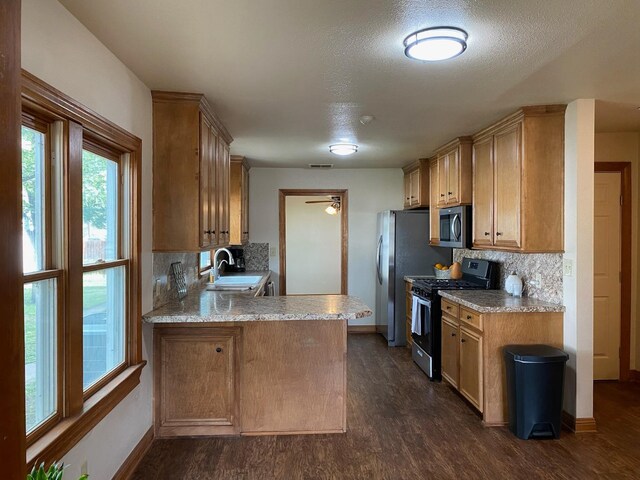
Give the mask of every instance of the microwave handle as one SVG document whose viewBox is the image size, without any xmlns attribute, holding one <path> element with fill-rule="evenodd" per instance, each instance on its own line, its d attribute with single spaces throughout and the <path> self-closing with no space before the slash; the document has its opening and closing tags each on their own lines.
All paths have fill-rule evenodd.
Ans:
<svg viewBox="0 0 640 480">
<path fill-rule="evenodd" d="M 452 237 L 455 241 L 459 241 L 461 236 L 461 222 L 460 215 L 456 213 L 451 224 L 451 231 Z"/>
</svg>

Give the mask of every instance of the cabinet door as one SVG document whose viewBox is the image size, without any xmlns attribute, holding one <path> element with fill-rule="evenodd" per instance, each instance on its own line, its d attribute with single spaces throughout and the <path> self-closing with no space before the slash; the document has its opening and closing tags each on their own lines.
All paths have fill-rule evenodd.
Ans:
<svg viewBox="0 0 640 480">
<path fill-rule="evenodd" d="M 199 136 L 200 140 L 199 155 L 200 166 L 199 177 L 200 230 L 199 228 L 200 242 L 200 248 L 211 247 L 212 230 L 210 221 L 211 215 L 210 207 L 211 183 L 211 167 L 212 169 L 211 160 L 210 137 L 209 133 L 211 127 L 205 116 L 200 113 L 200 127 Z"/>
<path fill-rule="evenodd" d="M 438 207 L 445 207 L 447 202 L 448 181 L 447 177 L 448 173 L 448 155 L 439 156 L 437 162 L 437 170 L 438 186 L 437 190 L 438 194 L 438 201 L 437 203 Z"/>
<path fill-rule="evenodd" d="M 207 329 L 181 329 L 177 334 L 172 328 L 167 332 L 156 330 L 156 358 L 158 362 L 156 376 L 156 436 L 230 434 L 239 432 L 236 389 L 236 341 L 237 335 L 224 328 Z"/>
<path fill-rule="evenodd" d="M 223 146 L 224 166 L 223 191 L 223 210 L 225 230 L 225 245 L 229 245 L 230 241 L 230 204 L 229 200 L 230 196 L 230 149 L 226 142 Z"/>
<path fill-rule="evenodd" d="M 521 186 L 522 142 L 522 121 L 494 135 L 494 160 L 495 182 L 494 210 L 495 214 L 494 221 L 494 245 L 503 247 L 520 248 L 520 222 Z"/>
<path fill-rule="evenodd" d="M 448 206 L 458 205 L 460 202 L 460 164 L 459 149 L 457 148 L 448 154 L 447 155 L 447 181 L 446 202 Z"/>
<path fill-rule="evenodd" d="M 473 144 L 473 213 L 472 217 L 473 227 L 473 246 L 489 246 L 493 245 L 493 202 L 494 190 L 493 186 L 494 178 L 493 155 L 493 136 L 490 137 Z"/>
<path fill-rule="evenodd" d="M 219 137 L 216 131 L 212 126 L 209 131 L 210 165 L 210 192 L 209 203 L 210 219 L 211 241 L 211 248 L 219 246 L 219 234 L 220 236 L 218 220 L 218 170 L 219 166 L 217 158 L 217 152 Z"/>
<path fill-rule="evenodd" d="M 241 213 L 241 218 L 242 232 L 241 241 L 243 245 L 247 244 L 249 241 L 249 171 L 243 164 L 242 169 L 242 190 Z"/>
<path fill-rule="evenodd" d="M 459 374 L 459 367 L 458 363 L 459 355 L 458 326 L 452 322 L 448 321 L 443 316 L 442 321 L 442 377 L 453 386 L 458 388 Z"/>
<path fill-rule="evenodd" d="M 407 208 L 411 206 L 411 173 L 405 173 L 404 176 L 404 207 Z"/>
<path fill-rule="evenodd" d="M 460 351 L 459 356 L 460 362 L 459 385 L 459 391 L 482 413 L 482 384 L 483 380 L 482 376 L 482 337 L 479 335 L 463 327 L 459 327 L 460 345 Z"/>
<path fill-rule="evenodd" d="M 420 204 L 421 195 L 420 188 L 420 167 L 410 173 L 410 205 L 415 206 Z"/>
<path fill-rule="evenodd" d="M 439 245 L 439 211 L 437 207 L 439 195 L 438 184 L 438 164 L 437 160 L 431 160 L 429 167 L 430 195 L 430 207 L 429 211 L 430 221 L 430 245 Z"/>
</svg>

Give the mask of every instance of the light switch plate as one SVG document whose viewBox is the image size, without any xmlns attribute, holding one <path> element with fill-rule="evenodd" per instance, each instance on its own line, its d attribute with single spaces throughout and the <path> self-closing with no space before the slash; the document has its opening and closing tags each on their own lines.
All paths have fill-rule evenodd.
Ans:
<svg viewBox="0 0 640 480">
<path fill-rule="evenodd" d="M 563 275 L 565 276 L 572 277 L 573 275 L 573 262 L 572 260 L 568 258 L 564 258 L 563 261 Z"/>
<path fill-rule="evenodd" d="M 269 251 L 269 253 L 270 257 L 274 257 L 277 256 L 277 247 L 275 246 L 270 246 Z"/>
</svg>

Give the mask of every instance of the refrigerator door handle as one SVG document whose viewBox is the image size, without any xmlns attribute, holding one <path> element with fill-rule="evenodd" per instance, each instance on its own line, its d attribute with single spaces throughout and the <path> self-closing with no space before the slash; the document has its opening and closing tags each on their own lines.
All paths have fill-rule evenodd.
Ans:
<svg viewBox="0 0 640 480">
<path fill-rule="evenodd" d="M 382 285 L 381 262 L 381 249 L 383 238 L 384 237 L 380 236 L 378 241 L 377 248 L 377 260 L 376 264 L 378 281 L 380 285 Z"/>
</svg>

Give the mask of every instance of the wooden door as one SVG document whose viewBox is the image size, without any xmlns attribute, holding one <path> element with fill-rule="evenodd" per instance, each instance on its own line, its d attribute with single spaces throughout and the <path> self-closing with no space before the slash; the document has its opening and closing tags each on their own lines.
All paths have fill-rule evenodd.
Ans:
<svg viewBox="0 0 640 480">
<path fill-rule="evenodd" d="M 446 201 L 448 206 L 458 205 L 460 202 L 460 166 L 459 147 L 447 154 L 447 184 Z"/>
<path fill-rule="evenodd" d="M 415 206 L 420 205 L 421 196 L 420 185 L 420 167 L 410 173 L 410 205 Z"/>
<path fill-rule="evenodd" d="M 460 360 L 459 387 L 459 391 L 482 413 L 482 337 L 468 329 L 461 326 L 459 330 L 460 342 L 460 352 L 459 356 Z"/>
<path fill-rule="evenodd" d="M 502 247 L 519 248 L 521 244 L 520 216 L 521 212 L 521 178 L 522 156 L 522 122 L 519 122 L 494 135 L 494 143 L 494 245 Z"/>
<path fill-rule="evenodd" d="M 594 202 L 594 362 L 594 380 L 619 380 L 620 363 L 621 297 L 621 208 L 620 204 L 621 192 L 621 173 L 607 173 L 595 173 Z"/>
<path fill-rule="evenodd" d="M 441 369 L 442 377 L 453 386 L 458 388 L 459 378 L 459 366 L 458 362 L 459 358 L 459 338 L 458 326 L 443 316 L 442 321 L 442 365 Z"/>
<path fill-rule="evenodd" d="M 445 154 L 444 156 L 438 156 L 437 162 L 438 194 L 438 198 L 437 207 L 445 207 L 447 198 L 446 198 L 448 186 L 448 181 L 447 177 L 448 173 L 448 158 Z"/>
<path fill-rule="evenodd" d="M 473 213 L 472 217 L 473 227 L 473 237 L 472 241 L 474 247 L 488 247 L 493 245 L 493 199 L 494 193 L 493 184 L 494 178 L 493 155 L 493 136 L 490 137 L 473 144 Z"/>
<path fill-rule="evenodd" d="M 405 173 L 404 176 L 404 207 L 408 209 L 411 205 L 411 173 Z"/>
<path fill-rule="evenodd" d="M 158 361 L 156 377 L 156 436 L 230 434 L 239 432 L 237 417 L 236 372 L 236 335 L 224 328 L 210 329 L 167 329 L 168 331 L 157 329 L 156 357 Z"/>
<path fill-rule="evenodd" d="M 439 245 L 439 210 L 437 206 L 439 197 L 438 182 L 438 161 L 434 159 L 430 161 L 429 170 L 430 194 L 430 207 L 429 211 L 430 219 L 430 245 Z"/>
<path fill-rule="evenodd" d="M 200 113 L 200 125 L 199 136 L 200 140 L 199 157 L 200 166 L 199 177 L 199 194 L 200 216 L 200 228 L 199 232 L 200 238 L 200 247 L 204 248 L 212 246 L 212 234 L 210 202 L 211 189 L 212 171 L 210 140 L 210 132 L 211 126 L 205 116 Z"/>
</svg>

